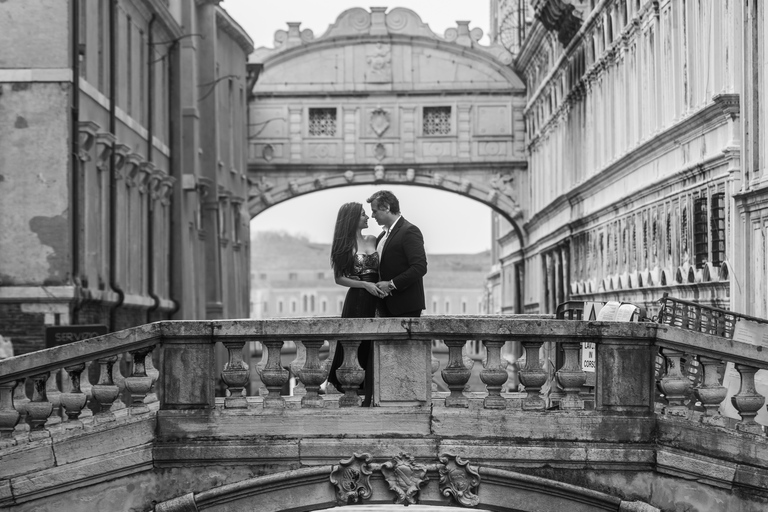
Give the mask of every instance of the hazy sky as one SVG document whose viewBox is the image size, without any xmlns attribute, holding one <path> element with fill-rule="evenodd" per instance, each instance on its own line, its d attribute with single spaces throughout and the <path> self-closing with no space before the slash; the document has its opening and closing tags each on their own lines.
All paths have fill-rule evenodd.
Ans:
<svg viewBox="0 0 768 512">
<path fill-rule="evenodd" d="M 480 43 L 488 44 L 489 0 L 399 0 L 395 2 L 366 2 L 346 0 L 224 0 L 221 5 L 248 33 L 257 47 L 263 46 L 272 47 L 274 31 L 287 28 L 286 22 L 302 22 L 301 29 L 311 28 L 316 37 L 321 36 L 343 11 L 354 6 L 368 9 L 372 6 L 405 7 L 414 10 L 435 33 L 441 35 L 458 20 L 470 21 L 470 28 L 479 27 L 486 34 Z M 434 254 L 451 253 L 475 253 L 490 248 L 490 209 L 481 204 L 458 195 L 423 187 L 405 186 L 387 186 L 400 199 L 402 215 L 422 229 L 427 251 Z M 365 204 L 369 215 L 371 210 L 365 201 L 379 186 L 356 186 L 323 191 L 296 198 L 272 207 L 256 217 L 251 223 L 251 231 L 279 230 L 306 235 L 313 242 L 330 243 L 338 209 L 344 202 L 355 201 Z M 367 233 L 376 234 L 381 230 L 372 219 Z"/>
</svg>

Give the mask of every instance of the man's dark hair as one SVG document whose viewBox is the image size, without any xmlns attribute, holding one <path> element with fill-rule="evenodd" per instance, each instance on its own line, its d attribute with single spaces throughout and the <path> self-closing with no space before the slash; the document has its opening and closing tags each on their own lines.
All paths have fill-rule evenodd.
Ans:
<svg viewBox="0 0 768 512">
<path fill-rule="evenodd" d="M 380 208 L 385 205 L 389 207 L 390 212 L 396 214 L 400 214 L 399 202 L 395 195 L 391 192 L 387 190 L 381 190 L 376 192 L 367 199 L 367 203 L 373 204 L 375 201 Z"/>
</svg>

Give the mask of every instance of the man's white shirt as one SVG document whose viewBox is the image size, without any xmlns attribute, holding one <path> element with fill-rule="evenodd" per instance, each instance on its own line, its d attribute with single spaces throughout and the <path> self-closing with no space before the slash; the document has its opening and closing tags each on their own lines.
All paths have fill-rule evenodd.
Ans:
<svg viewBox="0 0 768 512">
<path fill-rule="evenodd" d="M 403 216 L 401 214 L 385 232 L 384 236 L 380 239 L 377 245 L 377 251 L 379 255 L 379 262 L 381 262 L 383 255 L 383 249 L 390 232 Z"/>
</svg>

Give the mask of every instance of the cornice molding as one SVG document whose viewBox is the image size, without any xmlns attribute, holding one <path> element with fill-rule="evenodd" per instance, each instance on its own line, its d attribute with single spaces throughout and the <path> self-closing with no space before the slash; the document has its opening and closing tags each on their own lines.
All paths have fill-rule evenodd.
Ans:
<svg viewBox="0 0 768 512">
<path fill-rule="evenodd" d="M 219 28 L 236 42 L 247 55 L 254 51 L 254 43 L 245 30 L 230 16 L 226 10 L 219 6 L 216 7 L 216 17 L 217 27 Z"/>
</svg>

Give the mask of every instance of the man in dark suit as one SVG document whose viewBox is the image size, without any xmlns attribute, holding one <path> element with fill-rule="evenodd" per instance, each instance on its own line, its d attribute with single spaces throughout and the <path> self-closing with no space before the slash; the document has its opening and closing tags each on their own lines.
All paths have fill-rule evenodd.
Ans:
<svg viewBox="0 0 768 512">
<path fill-rule="evenodd" d="M 381 302 L 379 310 L 380 317 L 419 317 L 425 308 L 423 277 L 427 272 L 427 262 L 422 234 L 419 228 L 404 219 L 400 213 L 399 200 L 389 191 L 383 190 L 375 193 L 366 201 L 371 204 L 373 218 L 385 229 L 377 238 L 377 249 L 380 259 L 379 270 L 380 280 L 376 285 L 388 294 Z"/>
</svg>

